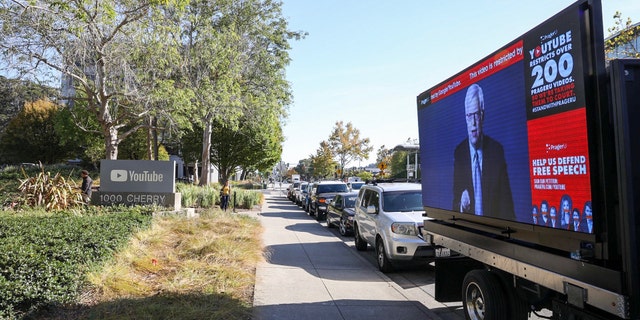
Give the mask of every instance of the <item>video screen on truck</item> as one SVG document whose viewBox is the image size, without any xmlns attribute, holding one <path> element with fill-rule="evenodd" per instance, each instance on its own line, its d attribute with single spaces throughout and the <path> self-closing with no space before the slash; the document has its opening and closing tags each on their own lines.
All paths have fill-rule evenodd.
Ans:
<svg viewBox="0 0 640 320">
<path fill-rule="evenodd" d="M 474 215 L 486 216 L 549 227 L 593 234 L 593 221 L 591 184 L 589 149 L 586 118 L 587 84 L 585 72 L 589 69 L 587 60 L 585 26 L 580 5 L 575 4 L 470 67 L 417 96 L 423 197 L 424 206 Z"/>
</svg>

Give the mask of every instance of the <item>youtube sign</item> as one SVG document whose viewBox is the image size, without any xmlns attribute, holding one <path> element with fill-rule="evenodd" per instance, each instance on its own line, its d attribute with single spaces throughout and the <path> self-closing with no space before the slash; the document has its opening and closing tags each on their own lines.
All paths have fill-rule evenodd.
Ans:
<svg viewBox="0 0 640 320">
<path fill-rule="evenodd" d="M 100 165 L 101 175 L 100 191 L 118 192 L 171 193 L 175 192 L 175 161 L 169 161 L 129 160 L 102 160 Z"/>
</svg>

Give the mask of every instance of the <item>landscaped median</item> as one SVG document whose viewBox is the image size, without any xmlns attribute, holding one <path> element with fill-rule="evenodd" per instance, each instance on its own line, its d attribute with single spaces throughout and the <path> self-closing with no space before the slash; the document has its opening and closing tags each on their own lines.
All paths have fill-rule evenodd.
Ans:
<svg viewBox="0 0 640 320">
<path fill-rule="evenodd" d="M 189 216 L 177 213 L 167 213 L 165 208 L 149 206 L 88 206 L 79 200 L 78 168 L 65 166 L 24 168 L 8 166 L 0 169 L 0 187 L 3 209 L 0 213 L 0 319 L 250 319 L 256 263 L 262 259 L 261 226 L 257 219 L 239 213 L 262 203 L 263 197 L 259 191 L 234 188 L 235 201 L 231 211 L 223 212 L 218 208 L 220 185 L 202 187 L 179 183 L 179 191 L 184 193 L 183 205 L 195 208 L 198 214 Z"/>
<path fill-rule="evenodd" d="M 262 259 L 261 226 L 257 220 L 247 215 L 209 209 L 199 212 L 198 219 L 175 215 L 153 217 L 139 208 L 131 208 L 126 212 L 102 212 L 87 216 L 58 213 L 54 215 L 27 215 L 4 212 L 0 218 L 0 296 L 2 296 L 0 318 L 96 319 L 250 319 L 256 263 Z"/>
</svg>

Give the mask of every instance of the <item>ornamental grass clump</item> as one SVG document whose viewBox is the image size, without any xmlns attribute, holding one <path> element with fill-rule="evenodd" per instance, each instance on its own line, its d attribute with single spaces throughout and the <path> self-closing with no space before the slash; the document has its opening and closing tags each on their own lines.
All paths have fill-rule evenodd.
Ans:
<svg viewBox="0 0 640 320">
<path fill-rule="evenodd" d="M 29 177 L 24 170 L 22 171 L 25 179 L 20 179 L 20 184 L 18 188 L 21 194 L 19 201 L 19 206 L 36 207 L 43 207 L 48 211 L 69 209 L 84 204 L 80 193 L 75 182 L 71 179 L 67 179 L 58 173 L 52 176 L 50 172 L 45 172 L 44 167 L 40 163 L 40 171 L 35 176 Z"/>
</svg>

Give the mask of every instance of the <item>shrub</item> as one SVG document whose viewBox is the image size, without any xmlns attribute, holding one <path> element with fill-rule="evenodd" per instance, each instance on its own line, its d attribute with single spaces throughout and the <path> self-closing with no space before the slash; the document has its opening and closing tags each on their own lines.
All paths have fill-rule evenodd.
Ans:
<svg viewBox="0 0 640 320">
<path fill-rule="evenodd" d="M 258 191 L 244 190 L 237 190 L 237 189 L 233 191 L 233 197 L 235 197 L 235 201 L 233 198 L 231 200 L 236 208 L 251 209 L 257 205 L 261 204 L 264 197 L 262 193 Z"/>
<path fill-rule="evenodd" d="M 220 204 L 220 186 L 217 184 L 203 187 L 184 183 L 177 183 L 177 191 L 181 193 L 181 201 L 183 206 L 188 207 L 193 207 L 210 208 Z M 246 190 L 233 186 L 232 189 L 232 193 L 230 201 L 230 205 L 236 208 L 250 209 L 262 203 L 264 198 L 261 192 L 257 190 Z"/>
<path fill-rule="evenodd" d="M 11 215 L 4 213 L 0 216 L 0 298 L 0 318 L 13 317 L 17 314 L 32 311 L 45 305 L 69 302 L 75 299 L 84 280 L 84 272 L 94 265 L 111 257 L 112 253 L 125 244 L 133 232 L 150 225 L 151 217 L 142 210 L 133 208 L 130 212 L 120 212 L 120 207 L 98 209 L 112 213 L 89 216 L 80 216 L 72 212 L 59 212 L 54 215 Z"/>
<path fill-rule="evenodd" d="M 195 185 L 183 183 L 177 183 L 176 187 L 177 191 L 181 193 L 181 201 L 183 206 L 188 207 L 195 207 L 210 208 L 214 206 L 215 204 L 220 203 L 220 188 L 215 186 L 206 186 L 202 187 Z"/>
</svg>

